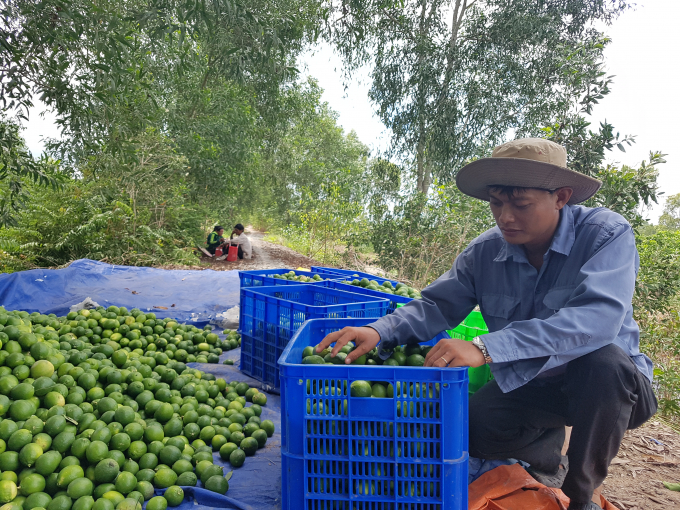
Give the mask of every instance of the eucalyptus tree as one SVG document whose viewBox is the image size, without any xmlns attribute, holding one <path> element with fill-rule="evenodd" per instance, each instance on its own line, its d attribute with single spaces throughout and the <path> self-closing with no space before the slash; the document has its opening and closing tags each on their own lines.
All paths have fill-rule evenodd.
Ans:
<svg viewBox="0 0 680 510">
<path fill-rule="evenodd" d="M 628 6 L 624 0 L 329 0 L 327 4 L 329 14 L 325 34 L 345 60 L 348 74 L 364 66 L 368 67 L 371 79 L 370 97 L 380 118 L 393 134 L 389 152 L 414 167 L 417 190 L 426 194 L 434 178 L 446 183 L 465 161 L 483 153 L 515 132 L 520 133 L 547 124 L 567 110 L 575 99 L 589 88 L 589 80 L 602 57 L 601 36 L 593 26 L 594 22 L 610 23 Z M 591 51 L 584 55 L 583 47 Z"/>
</svg>

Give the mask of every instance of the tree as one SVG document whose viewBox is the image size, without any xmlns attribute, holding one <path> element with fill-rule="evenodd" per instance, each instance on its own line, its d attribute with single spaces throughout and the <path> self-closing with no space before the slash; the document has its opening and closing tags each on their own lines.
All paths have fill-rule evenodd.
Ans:
<svg viewBox="0 0 680 510">
<path fill-rule="evenodd" d="M 545 0 L 537 2 L 522 0 L 411 0 L 397 2 L 380 0 L 328 2 L 331 14 L 326 33 L 347 63 L 349 73 L 367 63 L 371 70 L 372 85 L 369 94 L 382 121 L 393 133 L 390 152 L 414 166 L 417 191 L 426 193 L 434 179 L 449 182 L 465 161 L 506 138 L 509 132 L 546 124 L 571 105 L 575 92 L 587 90 L 592 68 L 601 57 L 602 45 L 583 45 L 583 41 L 599 41 L 599 35 L 590 25 L 595 21 L 611 22 L 627 5 L 624 0 Z M 590 51 L 575 58 L 575 50 Z"/>
<path fill-rule="evenodd" d="M 680 194 L 676 194 L 668 197 L 664 206 L 663 213 L 659 219 L 659 228 L 666 230 L 680 230 Z"/>
<path fill-rule="evenodd" d="M 0 227 L 13 226 L 17 224 L 16 215 L 26 204 L 29 195 L 26 189 L 26 183 L 31 182 L 35 184 L 50 187 L 54 190 L 59 188 L 64 176 L 60 171 L 59 162 L 45 156 L 37 159 L 32 156 L 20 134 L 20 126 L 12 120 L 0 116 Z"/>
</svg>

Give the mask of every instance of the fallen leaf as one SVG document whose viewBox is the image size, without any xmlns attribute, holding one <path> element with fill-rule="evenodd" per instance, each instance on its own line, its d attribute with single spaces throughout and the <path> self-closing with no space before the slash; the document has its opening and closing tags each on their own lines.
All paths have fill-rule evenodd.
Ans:
<svg viewBox="0 0 680 510">
<path fill-rule="evenodd" d="M 172 303 L 171 307 L 175 307 L 177 305 L 173 304 Z"/>
<path fill-rule="evenodd" d="M 153 308 L 157 309 L 168 310 L 168 308 L 164 306 L 153 306 Z"/>
<path fill-rule="evenodd" d="M 136 295 L 139 293 L 136 291 L 132 291 L 132 294 Z"/>
<path fill-rule="evenodd" d="M 680 483 L 673 483 L 665 482 L 664 480 L 663 484 L 666 488 L 672 491 L 676 491 L 680 492 Z"/>
</svg>

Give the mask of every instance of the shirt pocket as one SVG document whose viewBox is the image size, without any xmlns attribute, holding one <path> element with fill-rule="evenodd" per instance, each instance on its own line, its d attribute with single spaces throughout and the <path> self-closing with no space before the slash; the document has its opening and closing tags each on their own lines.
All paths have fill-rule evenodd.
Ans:
<svg viewBox="0 0 680 510">
<path fill-rule="evenodd" d="M 543 299 L 543 303 L 546 308 L 552 310 L 554 313 L 564 307 L 571 297 L 576 287 L 559 288 L 550 290 Z"/>
<path fill-rule="evenodd" d="M 496 294 L 488 294 L 482 296 L 481 310 L 484 317 L 487 322 L 494 322 L 498 325 L 494 330 L 500 329 L 510 322 L 510 318 L 515 311 L 520 302 L 520 296 Z"/>
</svg>

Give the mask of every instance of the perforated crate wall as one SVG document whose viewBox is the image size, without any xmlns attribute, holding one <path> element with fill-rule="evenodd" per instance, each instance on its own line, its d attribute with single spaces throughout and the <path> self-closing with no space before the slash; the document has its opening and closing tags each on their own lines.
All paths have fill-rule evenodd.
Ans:
<svg viewBox="0 0 680 510">
<path fill-rule="evenodd" d="M 385 298 L 337 290 L 316 285 L 303 285 L 245 288 L 241 289 L 240 332 L 242 336 L 241 351 L 252 356 L 252 361 L 250 370 L 242 361 L 241 370 L 248 375 L 275 387 L 279 386 L 277 361 L 289 341 L 297 330 L 306 320 L 314 318 L 340 317 L 379 318 L 387 313 L 389 301 Z"/>
<path fill-rule="evenodd" d="M 467 415 L 467 370 L 381 366 L 299 365 L 304 347 L 317 344 L 325 335 L 346 325 L 363 326 L 370 322 L 365 320 L 310 320 L 298 332 L 280 358 L 282 411 L 283 509 L 291 509 L 452 510 L 467 509 L 468 420 Z M 351 383 L 357 380 L 378 381 L 393 384 L 393 398 L 364 398 L 350 396 Z"/>
</svg>

